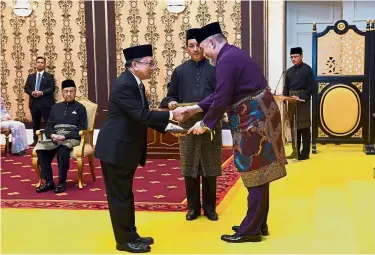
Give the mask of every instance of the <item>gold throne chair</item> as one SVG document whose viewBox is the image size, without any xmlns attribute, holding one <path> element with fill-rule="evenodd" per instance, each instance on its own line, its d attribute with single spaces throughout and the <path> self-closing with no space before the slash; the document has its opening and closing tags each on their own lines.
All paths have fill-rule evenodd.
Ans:
<svg viewBox="0 0 375 255">
<path fill-rule="evenodd" d="M 70 154 L 70 157 L 76 159 L 78 168 L 78 186 L 81 190 L 83 187 L 82 179 L 83 173 L 83 168 L 84 164 L 83 161 L 86 156 L 88 159 L 91 174 L 94 181 L 96 180 L 94 164 L 94 149 L 93 140 L 95 117 L 96 119 L 98 105 L 92 102 L 86 98 L 80 96 L 76 96 L 76 100 L 85 106 L 87 112 L 87 116 L 88 130 L 81 130 L 78 134 L 82 137 L 79 145 L 74 147 Z M 38 188 L 41 184 L 40 169 L 36 152 L 34 147 L 32 154 L 32 165 L 36 173 L 38 178 L 38 182 L 36 185 Z M 38 137 L 38 141 L 41 141 L 43 138 L 44 129 L 36 131 Z"/>
</svg>

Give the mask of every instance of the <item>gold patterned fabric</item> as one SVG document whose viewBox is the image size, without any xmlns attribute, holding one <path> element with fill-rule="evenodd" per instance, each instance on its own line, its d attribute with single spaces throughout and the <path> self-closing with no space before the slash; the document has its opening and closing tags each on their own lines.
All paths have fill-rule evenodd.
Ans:
<svg viewBox="0 0 375 255">
<path fill-rule="evenodd" d="M 72 139 L 67 139 L 61 142 L 56 142 L 50 139 L 48 140 L 43 140 L 38 142 L 35 148 L 36 151 L 41 150 L 52 150 L 56 148 L 61 145 L 68 147 L 69 149 L 73 149 L 73 147 L 77 146 L 80 144 L 80 140 Z M 74 129 L 77 129 L 77 127 L 73 125 L 65 124 L 59 124 L 54 126 L 54 129 L 57 135 L 63 135 L 63 136 L 69 133 Z"/>
<path fill-rule="evenodd" d="M 208 131 L 201 135 L 190 134 L 179 138 L 179 143 L 181 159 L 181 168 L 183 176 L 196 178 L 198 176 L 208 177 L 213 176 L 219 176 L 222 174 L 221 167 L 221 154 L 222 140 L 221 123 L 216 126 L 215 133 L 211 141 L 211 135 Z M 203 113 L 198 113 L 185 121 L 179 123 L 180 126 L 186 129 L 190 128 L 197 122 L 203 119 Z"/>
<path fill-rule="evenodd" d="M 303 102 L 288 102 L 288 118 L 290 122 L 294 123 L 294 117 L 296 120 L 296 128 L 298 129 L 302 129 L 311 127 L 311 100 L 306 101 L 302 103 Z M 302 94 L 307 93 L 303 90 L 298 90 L 296 91 L 290 90 L 289 93 L 290 96 L 298 96 L 298 98 Z M 293 124 L 290 128 L 294 128 Z"/>
</svg>

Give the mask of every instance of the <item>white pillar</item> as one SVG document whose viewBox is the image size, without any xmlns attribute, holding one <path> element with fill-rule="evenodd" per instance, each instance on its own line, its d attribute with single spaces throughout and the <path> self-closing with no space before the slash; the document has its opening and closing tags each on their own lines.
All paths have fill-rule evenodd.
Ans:
<svg viewBox="0 0 375 255">
<path fill-rule="evenodd" d="M 268 3 L 268 83 L 273 93 L 275 90 L 281 75 L 285 67 L 285 42 L 286 38 L 285 33 L 285 7 L 286 3 L 283 1 L 277 0 L 270 0 Z M 283 89 L 284 81 L 285 76 L 282 77 L 277 89 L 276 94 L 281 94 Z"/>
</svg>

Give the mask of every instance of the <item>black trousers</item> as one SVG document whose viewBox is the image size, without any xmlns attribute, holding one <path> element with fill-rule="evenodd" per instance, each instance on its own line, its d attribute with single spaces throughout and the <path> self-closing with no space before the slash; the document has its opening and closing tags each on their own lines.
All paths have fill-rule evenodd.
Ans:
<svg viewBox="0 0 375 255">
<path fill-rule="evenodd" d="M 37 137 L 36 132 L 37 130 L 41 129 L 41 120 L 43 116 L 44 123 L 47 123 L 50 113 L 51 109 L 51 107 L 44 107 L 41 100 L 35 100 L 33 103 L 31 109 L 30 107 L 31 116 L 32 114 L 33 128 L 33 132 L 34 136 L 33 137 L 35 143 L 37 141 Z"/>
<path fill-rule="evenodd" d="M 107 163 L 101 161 L 102 172 L 106 189 L 107 198 L 111 221 L 114 234 L 117 243 L 121 244 L 134 241 L 140 236 L 136 233 L 135 221 L 135 212 L 133 188 L 133 180 L 136 169 L 128 169 Z"/>
<path fill-rule="evenodd" d="M 53 181 L 53 173 L 51 164 L 55 155 L 57 154 L 58 167 L 59 171 L 58 177 L 60 183 L 65 183 L 67 178 L 67 173 L 69 169 L 70 165 L 70 150 L 67 146 L 60 145 L 56 149 L 52 150 L 37 150 L 38 161 L 41 169 L 41 178 L 46 180 L 48 182 Z"/>
<path fill-rule="evenodd" d="M 202 196 L 203 208 L 205 212 L 213 210 L 215 211 L 216 205 L 216 191 L 217 177 L 216 176 L 212 177 L 202 177 Z M 187 201 L 189 210 L 194 210 L 201 211 L 200 188 L 200 176 L 196 177 L 198 178 L 185 177 L 185 182 Z"/>
<path fill-rule="evenodd" d="M 305 157 L 309 156 L 310 152 L 311 136 L 310 128 L 306 128 L 302 129 L 298 129 L 297 132 L 297 151 L 299 156 Z M 300 147 L 301 149 L 301 137 L 302 139 L 302 143 L 303 147 L 301 151 Z"/>
</svg>

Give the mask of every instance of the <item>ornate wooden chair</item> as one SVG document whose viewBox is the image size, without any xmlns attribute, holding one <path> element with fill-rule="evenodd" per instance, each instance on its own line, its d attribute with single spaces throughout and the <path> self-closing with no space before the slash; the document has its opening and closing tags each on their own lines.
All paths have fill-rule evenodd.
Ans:
<svg viewBox="0 0 375 255">
<path fill-rule="evenodd" d="M 96 180 L 94 164 L 94 147 L 93 143 L 94 125 L 97 112 L 98 105 L 92 102 L 84 97 L 77 96 L 76 100 L 85 106 L 87 113 L 88 130 L 82 130 L 78 133 L 81 137 L 80 145 L 74 147 L 70 154 L 70 157 L 76 159 L 78 167 L 78 186 L 81 190 L 83 187 L 82 179 L 84 162 L 83 161 L 84 157 L 88 158 L 89 165 L 92 177 L 94 181 Z M 41 186 L 40 170 L 37 155 L 34 147 L 32 154 L 32 165 L 38 177 L 38 182 L 36 186 L 37 187 Z M 42 140 L 44 131 L 42 128 L 35 133 L 38 135 L 38 141 Z"/>
<path fill-rule="evenodd" d="M 9 140 L 9 135 L 11 134 L 11 130 L 10 129 L 1 127 L 1 135 L 2 133 L 5 137 L 5 151 L 7 156 L 9 156 L 10 147 Z"/>
</svg>

